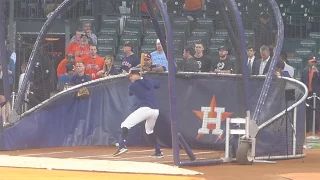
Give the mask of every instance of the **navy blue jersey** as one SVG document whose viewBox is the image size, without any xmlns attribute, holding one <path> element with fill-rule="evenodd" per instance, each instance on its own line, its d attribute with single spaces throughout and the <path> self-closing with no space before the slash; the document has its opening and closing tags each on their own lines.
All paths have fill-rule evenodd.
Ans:
<svg viewBox="0 0 320 180">
<path fill-rule="evenodd" d="M 75 74 L 71 76 L 69 83 L 69 85 L 75 85 L 82 84 L 82 83 L 90 81 L 91 79 L 89 75 L 85 74 L 81 76 L 77 75 L 79 74 Z"/>
<path fill-rule="evenodd" d="M 120 72 L 122 72 L 122 70 L 126 70 L 124 71 L 129 72 L 129 69 L 133 67 L 135 67 L 140 64 L 140 61 L 138 57 L 134 54 L 133 54 L 129 56 L 124 56 L 122 60 L 122 63 L 120 68 Z"/>
<path fill-rule="evenodd" d="M 129 95 L 131 96 L 133 95 L 137 97 L 138 101 L 136 104 L 137 107 L 135 108 L 137 109 L 141 107 L 149 107 L 152 109 L 159 109 L 156 95 L 154 89 L 156 89 L 160 88 L 160 83 L 149 78 L 142 78 L 144 79 L 137 80 L 129 85 Z"/>
</svg>

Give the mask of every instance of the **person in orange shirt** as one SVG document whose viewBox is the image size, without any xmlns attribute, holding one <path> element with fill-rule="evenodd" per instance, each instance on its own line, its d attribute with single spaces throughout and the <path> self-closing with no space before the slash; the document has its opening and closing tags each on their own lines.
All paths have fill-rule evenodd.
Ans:
<svg viewBox="0 0 320 180">
<path fill-rule="evenodd" d="M 96 45 L 90 45 L 90 56 L 89 58 L 85 58 L 83 61 L 85 65 L 85 73 L 89 75 L 93 81 L 94 80 L 99 78 L 101 77 L 97 75 L 97 71 L 98 72 L 102 70 L 103 70 L 104 66 L 104 59 L 101 57 L 97 55 L 97 49 Z M 77 63 L 79 61 L 81 61 L 77 59 Z"/>
<path fill-rule="evenodd" d="M 314 57 L 310 57 L 312 58 L 309 58 L 307 67 L 302 71 L 301 76 L 301 81 L 305 84 L 308 89 L 308 97 L 313 96 L 313 92 L 314 94 L 315 92 L 318 97 L 320 96 L 320 74 L 318 68 L 318 63 L 316 58 Z M 305 100 L 307 101 L 305 102 L 310 105 L 312 107 L 307 107 L 306 108 L 306 131 L 309 135 L 313 133 L 313 109 L 312 110 L 313 104 L 313 98 Z M 315 134 L 317 134 L 320 130 L 320 126 L 319 128 L 320 122 L 320 113 L 316 110 L 315 117 Z M 319 105 L 320 101 L 316 98 L 316 107 L 314 107 L 314 108 L 319 109 Z"/>
<path fill-rule="evenodd" d="M 203 16 L 203 10 L 205 10 L 205 0 L 185 0 L 184 7 L 184 12 L 183 14 L 189 18 L 191 20 L 197 20 L 195 19 Z"/>
<path fill-rule="evenodd" d="M 66 50 L 66 54 L 73 54 L 73 51 L 74 47 L 78 47 L 80 45 L 81 39 L 81 35 L 84 33 L 80 30 L 77 30 L 75 33 L 74 38 L 73 36 L 74 40 L 75 41 L 70 42 L 67 47 Z"/>
<path fill-rule="evenodd" d="M 80 43 L 79 45 L 75 45 L 72 50 L 71 53 L 72 54 L 74 54 L 76 59 L 82 60 L 90 57 L 90 46 L 88 42 L 88 36 L 85 34 L 81 34 L 81 38 Z"/>
<path fill-rule="evenodd" d="M 66 71 L 66 67 L 64 67 L 68 64 L 73 64 L 74 66 L 75 62 L 75 58 L 73 54 L 70 54 L 66 55 L 65 59 L 62 60 L 59 64 L 57 68 L 57 75 L 58 77 L 67 73 Z"/>
</svg>

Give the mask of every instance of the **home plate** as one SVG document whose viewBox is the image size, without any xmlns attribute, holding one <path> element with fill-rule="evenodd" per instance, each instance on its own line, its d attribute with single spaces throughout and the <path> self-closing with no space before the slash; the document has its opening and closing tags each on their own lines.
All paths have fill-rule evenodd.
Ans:
<svg viewBox="0 0 320 180">
<path fill-rule="evenodd" d="M 0 166 L 3 167 L 28 168 L 44 169 L 53 170 L 68 170 L 87 171 L 106 172 L 129 173 L 137 173 L 154 174 L 177 175 L 197 175 L 204 174 L 199 172 L 185 169 L 163 164 L 144 162 L 120 161 L 101 160 L 81 159 L 61 159 L 57 158 L 37 157 L 28 157 L 14 156 L 0 155 Z"/>
</svg>

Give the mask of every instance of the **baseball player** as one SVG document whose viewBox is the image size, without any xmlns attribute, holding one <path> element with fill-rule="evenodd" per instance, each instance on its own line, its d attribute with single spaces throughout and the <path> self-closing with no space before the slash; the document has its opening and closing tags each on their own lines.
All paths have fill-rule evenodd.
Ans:
<svg viewBox="0 0 320 180">
<path fill-rule="evenodd" d="M 129 95 L 131 96 L 133 95 L 137 97 L 138 101 L 138 108 L 128 116 L 125 120 L 121 125 L 122 134 L 121 136 L 122 140 L 119 144 L 119 148 L 112 156 L 117 156 L 124 153 L 128 151 L 126 144 L 127 139 L 128 135 L 128 130 L 146 119 L 145 125 L 145 129 L 148 136 L 149 142 L 153 145 L 155 149 L 155 153 L 150 157 L 157 158 L 162 158 L 163 154 L 160 149 L 159 145 L 158 145 L 156 136 L 154 134 L 154 127 L 159 114 L 159 110 L 157 100 L 154 89 L 160 88 L 160 84 L 156 82 L 149 78 L 145 78 L 141 77 L 139 68 L 134 67 L 130 69 L 129 74 L 131 82 L 129 86 Z"/>
</svg>

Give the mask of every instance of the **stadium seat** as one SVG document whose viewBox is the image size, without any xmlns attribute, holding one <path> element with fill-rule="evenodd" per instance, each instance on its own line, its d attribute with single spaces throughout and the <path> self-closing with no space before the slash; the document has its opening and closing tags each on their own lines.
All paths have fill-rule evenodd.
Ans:
<svg viewBox="0 0 320 180">
<path fill-rule="evenodd" d="M 143 29 L 139 28 L 126 27 L 123 29 L 122 36 L 127 35 L 138 36 L 136 37 L 141 38 L 142 34 L 142 30 Z"/>
<path fill-rule="evenodd" d="M 172 29 L 173 36 L 176 37 L 180 37 L 184 39 L 185 39 L 186 35 L 185 30 L 183 29 Z"/>
<path fill-rule="evenodd" d="M 148 44 L 141 46 L 141 53 L 151 53 L 157 50 L 156 47 L 156 45 L 154 44 Z"/>
<path fill-rule="evenodd" d="M 302 70 L 304 69 L 303 63 L 303 59 L 298 57 L 289 57 L 287 60 L 289 61 L 289 65 L 293 67 L 295 69 L 294 78 L 296 79 L 300 79 Z"/>
<path fill-rule="evenodd" d="M 100 28 L 116 28 L 119 33 L 120 30 L 120 21 L 118 16 L 108 16 L 104 15 L 101 17 Z"/>
<path fill-rule="evenodd" d="M 218 56 L 219 54 L 219 52 L 218 51 L 221 46 L 222 45 L 217 45 L 213 44 L 211 45 L 207 48 L 208 50 L 208 54 L 211 56 Z"/>
<path fill-rule="evenodd" d="M 122 57 L 123 59 L 124 55 L 121 51 L 121 53 L 118 53 L 115 58 L 115 65 L 117 69 L 120 68 L 122 61 Z"/>
<path fill-rule="evenodd" d="M 133 45 L 139 47 L 141 44 L 140 39 L 141 38 L 133 35 L 123 35 L 122 37 L 121 35 L 120 41 L 120 45 L 122 45 L 126 42 L 128 41 Z"/>
<path fill-rule="evenodd" d="M 110 45 L 117 46 L 117 40 L 114 36 L 108 35 L 102 35 L 104 36 L 100 36 L 97 38 L 98 44 L 99 45 Z"/>
<path fill-rule="evenodd" d="M 201 42 L 205 47 L 207 47 L 209 43 L 209 39 L 207 37 L 203 36 L 190 36 L 188 39 L 187 37 L 186 44 L 193 45 L 197 42 Z"/>
<path fill-rule="evenodd" d="M 99 56 L 103 56 L 101 57 L 108 55 L 110 55 L 114 56 L 115 54 L 115 46 L 107 45 L 99 45 L 98 48 L 98 52 Z"/>
<path fill-rule="evenodd" d="M 140 34 L 144 34 L 143 29 L 143 23 L 141 18 L 139 17 L 129 17 L 131 18 L 127 18 L 125 22 L 125 26 L 123 27 L 128 28 L 136 28 L 141 30 L 138 30 L 142 33 Z"/>
<path fill-rule="evenodd" d="M 157 36 L 155 29 L 151 28 L 148 28 L 145 33 L 145 36 L 152 36 L 150 35 L 154 36 Z"/>
<path fill-rule="evenodd" d="M 300 41 L 301 47 L 304 48 L 308 48 L 315 54 L 316 52 L 317 44 L 315 40 L 309 39 L 304 39 Z"/>
<path fill-rule="evenodd" d="M 174 17 L 172 20 L 172 28 L 177 29 L 184 29 L 187 37 L 188 36 L 190 35 L 190 31 L 191 25 L 190 27 L 190 22 L 187 17 L 181 16 L 183 17 Z"/>
<path fill-rule="evenodd" d="M 248 44 L 252 44 L 250 45 L 255 46 L 255 32 L 251 30 L 245 30 L 245 34 L 246 40 L 248 43 Z"/>
<path fill-rule="evenodd" d="M 117 28 L 101 28 L 99 34 L 100 35 L 105 35 L 118 36 L 119 34 L 119 32 Z"/>
<path fill-rule="evenodd" d="M 192 36 L 196 36 L 207 37 L 209 40 L 211 37 L 211 33 L 209 29 L 196 29 L 192 31 L 191 34 Z"/>
<path fill-rule="evenodd" d="M 173 39 L 174 50 L 180 52 L 178 51 L 182 52 L 185 44 L 184 42 L 185 42 L 183 38 L 178 36 L 174 36 Z"/>
<path fill-rule="evenodd" d="M 213 20 L 210 18 L 197 18 L 196 22 L 195 29 L 209 29 L 211 33 L 212 31 L 213 33 Z"/>
<path fill-rule="evenodd" d="M 181 71 L 182 69 L 182 64 L 184 60 L 182 54 L 174 54 L 175 64 L 176 62 L 177 67 L 177 71 Z"/>
<path fill-rule="evenodd" d="M 149 44 L 155 46 L 156 44 L 156 42 L 158 38 L 159 37 L 155 35 L 152 35 L 144 37 L 143 44 L 144 45 L 148 45 Z"/>
<path fill-rule="evenodd" d="M 224 29 L 220 29 L 215 31 L 215 36 L 219 36 L 228 37 L 228 31 Z"/>
<path fill-rule="evenodd" d="M 211 38 L 210 39 L 210 45 L 217 45 L 221 46 L 222 45 L 226 45 L 228 40 L 228 39 L 227 37 L 219 36 L 215 36 Z"/>
<path fill-rule="evenodd" d="M 319 43 L 320 43 L 320 32 L 310 32 L 309 34 L 309 38 L 314 40 Z"/>
</svg>

